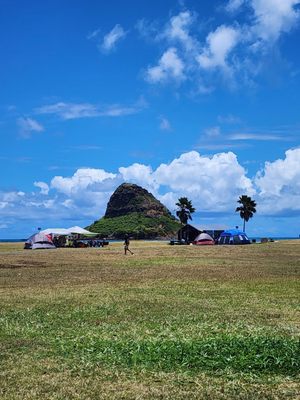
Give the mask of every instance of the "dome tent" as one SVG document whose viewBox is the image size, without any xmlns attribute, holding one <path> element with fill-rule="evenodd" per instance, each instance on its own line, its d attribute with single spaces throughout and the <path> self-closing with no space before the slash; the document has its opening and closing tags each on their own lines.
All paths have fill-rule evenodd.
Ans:
<svg viewBox="0 0 300 400">
<path fill-rule="evenodd" d="M 41 232 L 34 234 L 30 237 L 29 237 L 25 243 L 24 248 L 25 249 L 54 249 L 56 248 L 52 241 L 52 239 L 51 235 L 45 234 Z"/>
<path fill-rule="evenodd" d="M 235 229 L 231 229 L 233 230 L 226 230 L 221 234 L 219 239 L 218 240 L 218 244 L 223 245 L 221 244 L 239 245 L 250 244 L 250 241 L 246 233 Z"/>
<path fill-rule="evenodd" d="M 213 238 L 208 234 L 204 232 L 203 232 L 200 234 L 194 239 L 193 244 L 196 245 L 214 245 L 215 243 Z"/>
</svg>

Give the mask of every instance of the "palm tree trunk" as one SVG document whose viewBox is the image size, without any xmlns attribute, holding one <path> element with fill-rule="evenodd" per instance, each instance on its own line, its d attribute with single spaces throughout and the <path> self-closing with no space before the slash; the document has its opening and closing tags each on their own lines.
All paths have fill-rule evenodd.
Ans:
<svg viewBox="0 0 300 400">
<path fill-rule="evenodd" d="M 244 218 L 243 225 L 243 232 L 245 232 L 245 224 L 246 220 Z"/>
</svg>

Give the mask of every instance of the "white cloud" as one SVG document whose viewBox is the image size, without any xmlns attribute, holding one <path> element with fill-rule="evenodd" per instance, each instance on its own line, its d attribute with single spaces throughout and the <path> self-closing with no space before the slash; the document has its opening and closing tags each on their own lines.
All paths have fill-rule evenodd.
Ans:
<svg viewBox="0 0 300 400">
<path fill-rule="evenodd" d="M 253 27 L 253 31 L 255 35 L 265 41 L 276 41 L 282 32 L 289 32 L 295 25 L 299 18 L 299 11 L 294 7 L 300 3 L 300 0 L 251 0 L 251 5 L 254 11 L 255 17 L 255 23 Z"/>
<path fill-rule="evenodd" d="M 89 117 L 95 117 L 99 115 L 99 111 L 95 105 L 87 103 L 81 103 L 77 104 L 71 103 L 58 102 L 58 103 L 43 106 L 34 110 L 38 114 L 55 114 L 66 120 L 71 119 Z"/>
<path fill-rule="evenodd" d="M 171 131 L 172 129 L 171 125 L 168 119 L 162 116 L 160 118 L 160 122 L 159 126 L 160 130 L 165 131 Z"/>
<path fill-rule="evenodd" d="M 266 215 L 286 214 L 288 215 L 294 212 L 300 212 L 300 148 L 299 148 L 286 151 L 284 159 L 278 159 L 273 162 L 266 162 L 263 170 L 258 172 L 255 178 L 255 182 L 258 188 L 260 197 L 262 199 L 261 212 Z"/>
<path fill-rule="evenodd" d="M 186 9 L 176 15 L 171 16 L 169 20 L 160 30 L 156 23 L 155 30 L 150 23 L 141 22 L 145 37 L 145 26 L 152 26 L 151 33 L 146 34 L 164 46 L 163 54 L 157 65 L 148 67 L 145 77 L 148 82 L 152 84 L 166 82 L 173 83 L 174 77 L 178 84 L 184 81 L 193 86 L 192 93 L 206 95 L 213 91 L 220 81 L 231 89 L 240 86 L 246 86 L 251 87 L 255 86 L 258 75 L 264 71 L 265 60 L 269 60 L 266 55 L 272 56 L 272 49 L 278 42 L 283 33 L 287 33 L 297 26 L 299 19 L 300 11 L 296 6 L 300 4 L 300 0 L 229 0 L 220 9 L 236 17 L 231 24 L 223 24 L 213 29 L 203 39 L 205 24 L 200 25 L 197 15 Z M 243 10 L 244 12 L 240 21 L 238 19 L 238 10 Z"/>
<path fill-rule="evenodd" d="M 2 192 L 2 194 L 1 199 L 5 201 L 6 202 L 13 202 L 19 199 L 24 197 L 25 195 L 25 193 L 21 191 L 13 191 L 9 192 Z"/>
<path fill-rule="evenodd" d="M 207 137 L 214 138 L 220 136 L 221 132 L 221 131 L 219 126 L 214 126 L 216 127 L 207 128 L 204 132 Z"/>
<path fill-rule="evenodd" d="M 230 54 L 236 45 L 238 44 L 240 33 L 238 29 L 228 26 L 222 25 L 217 28 L 214 32 L 209 33 L 206 40 L 207 44 L 200 55 L 198 55 L 197 59 L 200 66 L 205 69 L 209 69 L 219 67 L 219 68 L 228 69 L 228 63 L 227 61 Z"/>
<path fill-rule="evenodd" d="M 261 134 L 241 133 L 236 133 L 235 134 L 231 134 L 228 138 L 232 140 L 247 140 L 266 141 L 279 141 L 286 140 L 287 138 L 282 136 L 271 134 Z"/>
<path fill-rule="evenodd" d="M 134 114 L 140 112 L 145 105 L 139 100 L 137 103 L 131 106 L 124 106 L 117 104 L 110 105 L 105 107 L 100 107 L 100 106 L 88 103 L 68 103 L 60 102 L 53 104 L 40 107 L 33 110 L 38 114 L 52 114 L 57 115 L 64 120 L 68 120 L 81 118 L 100 117 L 117 117 L 129 115 Z"/>
<path fill-rule="evenodd" d="M 97 38 L 100 32 L 100 29 L 97 29 L 91 32 L 87 35 L 87 39 L 89 40 Z"/>
<path fill-rule="evenodd" d="M 285 192 L 293 193 L 299 195 L 299 209 L 300 207 L 300 148 L 286 151 L 285 155 L 285 159 L 279 159 L 273 162 L 266 162 L 264 169 L 257 174 L 255 182 L 259 189 L 262 196 L 274 196 L 285 195 Z"/>
<path fill-rule="evenodd" d="M 28 117 L 22 117 L 18 118 L 17 123 L 19 127 L 21 136 L 25 138 L 29 138 L 33 132 L 40 132 L 44 131 L 44 128 L 40 123 L 33 119 Z"/>
<path fill-rule="evenodd" d="M 116 45 L 120 40 L 126 36 L 127 32 L 125 32 L 121 25 L 118 24 L 114 26 L 114 27 L 109 33 L 104 36 L 103 41 L 101 45 L 101 49 L 105 52 L 108 52 L 114 49 L 115 49 Z"/>
<path fill-rule="evenodd" d="M 35 183 L 34 181 L 34 186 L 40 188 L 40 193 L 44 195 L 48 195 L 49 191 L 49 186 L 45 182 L 37 181 Z"/>
<path fill-rule="evenodd" d="M 67 208 L 70 209 L 74 209 L 76 207 L 74 201 L 71 199 L 66 199 L 66 200 L 62 202 L 62 205 Z"/>
<path fill-rule="evenodd" d="M 201 142 L 197 145 L 196 144 L 195 149 L 200 150 L 220 151 L 231 150 L 239 148 L 242 148 L 249 147 L 245 145 L 220 142 L 219 140 L 213 143 Z"/>
<path fill-rule="evenodd" d="M 58 221 L 63 226 L 69 226 L 68 220 L 91 222 L 103 215 L 110 196 L 119 184 L 125 181 L 135 183 L 144 187 L 153 193 L 173 212 L 178 197 L 185 196 L 191 199 L 198 212 L 214 214 L 222 213 L 231 217 L 235 215 L 236 201 L 241 194 L 248 194 L 256 200 L 258 215 L 290 216 L 294 213 L 300 214 L 300 148 L 288 150 L 285 154 L 285 158 L 266 163 L 263 169 L 251 180 L 233 152 L 224 152 L 210 156 L 203 156 L 195 151 L 182 154 L 170 162 L 162 164 L 155 169 L 150 166 L 136 163 L 125 167 L 120 167 L 117 173 L 109 172 L 102 169 L 88 168 L 80 168 L 71 177 L 55 176 L 49 184 L 42 182 L 35 182 L 35 186 L 42 190 L 25 193 L 21 191 L 0 192 L 0 212 L 1 224 L 18 224 L 21 220 L 34 221 Z M 51 187 L 51 195 L 45 196 L 47 190 Z"/>
<path fill-rule="evenodd" d="M 177 159 L 173 160 L 170 164 L 161 164 L 153 174 L 155 181 L 160 185 L 166 185 L 171 189 L 170 192 L 175 192 L 176 196 L 185 195 L 191 198 L 196 206 L 200 210 L 212 210 L 216 211 L 225 210 L 230 210 L 234 200 L 238 194 L 242 193 L 253 194 L 254 190 L 250 179 L 246 177 L 244 168 L 238 163 L 236 155 L 232 152 L 216 154 L 212 157 L 201 156 L 198 152 L 193 151 L 182 155 Z"/>
<path fill-rule="evenodd" d="M 182 12 L 175 16 L 171 17 L 170 21 L 163 35 L 169 40 L 174 41 L 178 41 L 182 43 L 186 50 L 190 51 L 195 48 L 195 43 L 194 39 L 190 35 L 189 30 L 191 26 L 195 19 L 195 18 L 189 10 Z"/>
<path fill-rule="evenodd" d="M 159 61 L 157 66 L 149 67 L 146 74 L 146 79 L 151 83 L 160 83 L 172 79 L 179 81 L 183 80 L 185 78 L 184 73 L 184 64 L 178 55 L 175 47 L 171 47 L 163 54 Z"/>
<path fill-rule="evenodd" d="M 67 195 L 71 195 L 89 189 L 97 184 L 101 184 L 106 180 L 115 178 L 117 174 L 109 173 L 102 169 L 86 168 L 81 168 L 76 171 L 72 177 L 65 178 L 61 176 L 55 176 L 51 181 L 51 188 L 55 189 L 59 192 Z"/>
<path fill-rule="evenodd" d="M 158 28 L 156 22 L 150 22 L 145 19 L 141 19 L 139 20 L 138 20 L 135 26 L 135 28 L 138 32 L 141 37 L 147 40 L 151 40 L 151 41 L 155 40 L 158 32 Z"/>
<path fill-rule="evenodd" d="M 82 213 L 90 205 L 89 213 L 96 208 L 99 214 L 99 201 L 103 204 L 109 198 L 109 194 L 123 181 L 135 183 L 146 188 L 161 199 L 170 209 L 174 209 L 176 200 L 180 196 L 185 195 L 191 198 L 196 207 L 200 210 L 215 212 L 227 212 L 231 210 L 238 196 L 243 193 L 251 195 L 255 192 L 251 181 L 246 175 L 246 171 L 238 162 L 235 154 L 230 152 L 217 154 L 212 157 L 202 156 L 197 152 L 193 151 L 182 155 L 168 164 L 162 164 L 154 171 L 151 166 L 136 163 L 129 166 L 119 168 L 119 175 L 96 169 L 78 169 L 72 177 L 54 177 L 51 182 L 51 188 L 66 196 L 64 200 L 64 207 L 72 208 L 81 206 Z M 161 188 L 164 188 L 164 194 L 161 193 Z M 71 202 L 65 202 L 68 198 Z M 98 206 L 95 205 L 98 200 Z"/>
<path fill-rule="evenodd" d="M 154 181 L 152 167 L 137 163 L 134 163 L 134 164 L 128 167 L 120 167 L 119 170 L 120 173 L 123 181 L 127 181 L 142 185 L 152 191 L 154 191 L 160 186 Z"/>
<path fill-rule="evenodd" d="M 12 191 L 6 192 L 0 191 L 0 210 L 4 210 L 4 217 L 7 216 L 6 214 L 9 207 L 15 207 L 15 203 L 16 204 L 20 203 L 25 196 L 25 193 L 21 191 Z"/>
<path fill-rule="evenodd" d="M 225 7 L 225 10 L 230 13 L 233 13 L 240 9 L 243 4 L 244 4 L 246 0 L 230 0 Z"/>
<path fill-rule="evenodd" d="M 117 117 L 129 115 L 134 114 L 140 111 L 140 108 L 135 106 L 130 107 L 122 106 L 117 104 L 115 105 L 109 106 L 105 111 L 101 112 L 100 116 Z"/>
</svg>

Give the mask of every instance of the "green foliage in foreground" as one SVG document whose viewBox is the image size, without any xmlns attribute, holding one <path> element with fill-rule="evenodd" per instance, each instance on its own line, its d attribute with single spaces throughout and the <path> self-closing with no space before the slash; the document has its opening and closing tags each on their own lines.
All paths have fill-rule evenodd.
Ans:
<svg viewBox="0 0 300 400">
<path fill-rule="evenodd" d="M 299 340 L 281 337 L 250 337 L 220 335 L 216 337 L 210 337 L 193 341 L 167 340 L 130 341 L 102 340 L 96 337 L 87 339 L 83 337 L 69 340 L 58 339 L 57 344 L 60 348 L 59 355 L 72 360 L 72 364 L 87 366 L 92 365 L 99 365 L 114 366 L 172 372 L 177 371 L 188 371 L 196 373 L 200 371 L 212 371 L 229 370 L 247 373 L 252 372 L 268 374 L 279 374 L 296 375 L 300 368 L 300 353 Z"/>
<path fill-rule="evenodd" d="M 124 234 L 128 234 L 135 239 L 152 239 L 160 237 L 171 237 L 175 235 L 180 227 L 180 223 L 170 216 L 150 217 L 146 216 L 141 213 L 131 213 L 126 215 L 112 218 L 102 218 L 86 228 L 90 230 L 90 231 L 99 233 L 103 237 L 124 238 Z"/>
<path fill-rule="evenodd" d="M 135 257 L 124 257 L 122 243 L 114 243 L 103 249 L 62 249 L 36 252 L 22 251 L 22 246 L 2 249 L 0 265 L 0 396 L 1 400 L 72 400 L 124 399 L 162 400 L 286 400 L 298 398 L 300 361 L 299 334 L 299 290 L 300 242 L 244 246 L 210 246 L 203 248 L 188 246 L 168 246 L 161 242 L 132 241 Z"/>
<path fill-rule="evenodd" d="M 295 377 L 300 371 L 300 339 L 293 335 L 287 335 L 285 329 L 265 326 L 265 320 L 254 323 L 254 316 L 248 315 L 245 320 L 228 323 L 222 321 L 223 317 L 227 318 L 232 313 L 241 312 L 241 297 L 235 298 L 235 286 L 219 289 L 215 294 L 213 284 L 206 285 L 206 290 L 210 289 L 210 301 L 216 308 L 210 308 L 210 315 L 205 316 L 205 293 L 203 284 L 198 289 L 192 285 L 177 285 L 172 292 L 167 286 L 170 294 L 161 301 L 163 287 L 159 286 L 146 290 L 144 298 L 134 289 L 109 289 L 121 298 L 117 301 L 113 296 L 108 300 L 106 291 L 100 295 L 92 293 L 88 296 L 51 302 L 51 310 L 44 301 L 33 307 L 29 303 L 26 308 L 8 309 L 2 311 L 0 335 L 2 342 L 2 354 L 5 358 L 16 352 L 20 355 L 28 353 L 36 354 L 40 358 L 50 357 L 58 360 L 74 371 L 87 371 L 99 367 L 152 371 L 196 374 L 202 372 L 211 373 L 215 372 L 253 374 L 260 376 L 277 375 Z M 232 294 L 228 315 L 221 315 L 219 310 L 228 292 Z M 267 286 L 255 288 L 262 298 Z M 195 303 L 194 296 L 202 298 L 201 302 Z M 290 285 L 291 295 L 296 287 Z M 245 289 L 245 285 L 239 284 L 240 290 Z M 183 295 L 181 302 L 173 305 Z M 292 301 L 288 307 L 295 307 Z"/>
</svg>

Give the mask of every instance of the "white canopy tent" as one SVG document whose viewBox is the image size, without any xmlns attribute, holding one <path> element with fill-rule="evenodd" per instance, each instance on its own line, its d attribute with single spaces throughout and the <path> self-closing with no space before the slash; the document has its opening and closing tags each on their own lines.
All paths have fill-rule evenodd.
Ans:
<svg viewBox="0 0 300 400">
<path fill-rule="evenodd" d="M 78 226 L 74 226 L 72 227 L 67 229 L 68 232 L 69 230 L 69 234 L 78 234 L 88 236 L 95 236 L 98 234 L 94 232 L 91 232 L 85 229 Z"/>
<path fill-rule="evenodd" d="M 41 233 L 46 234 L 59 235 L 63 236 L 68 235 L 71 233 L 67 230 L 69 229 L 59 228 L 47 228 L 49 229 L 42 230 Z"/>
<path fill-rule="evenodd" d="M 91 232 L 85 229 L 78 226 L 74 226 L 66 229 L 64 228 L 48 228 L 37 233 L 33 235 L 26 241 L 25 246 L 26 249 L 47 248 L 65 247 L 66 243 L 68 245 L 70 239 L 73 241 L 75 237 L 75 241 L 84 239 L 84 237 L 93 237 L 97 235 L 97 233 Z"/>
<path fill-rule="evenodd" d="M 41 233 L 45 234 L 49 234 L 57 236 L 66 236 L 74 234 L 82 235 L 87 236 L 96 236 L 97 234 L 98 233 L 91 232 L 85 229 L 78 226 L 72 226 L 74 227 L 66 228 L 49 228 L 41 231 Z"/>
</svg>

